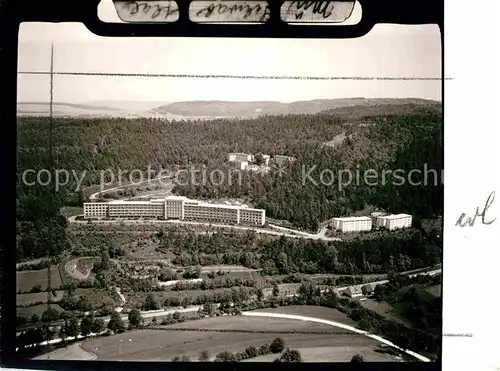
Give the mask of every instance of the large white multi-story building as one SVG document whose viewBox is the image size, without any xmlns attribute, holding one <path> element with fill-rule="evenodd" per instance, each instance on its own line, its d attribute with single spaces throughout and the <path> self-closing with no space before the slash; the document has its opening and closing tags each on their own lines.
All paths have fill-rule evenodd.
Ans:
<svg viewBox="0 0 500 371">
<path fill-rule="evenodd" d="M 108 202 L 96 202 L 84 203 L 84 218 L 89 219 L 101 219 L 106 218 L 119 219 L 134 218 L 157 219 L 173 219 L 241 224 L 257 225 L 261 226 L 265 224 L 265 210 L 249 208 L 244 206 L 238 206 L 206 203 L 184 197 L 170 196 L 164 199 L 156 199 L 148 201 L 125 201 L 121 200 Z"/>
<path fill-rule="evenodd" d="M 343 217 L 339 218 L 332 218 L 333 224 L 333 228 L 340 230 L 342 233 L 368 231 L 371 231 L 372 227 L 372 219 L 369 217 Z"/>
<path fill-rule="evenodd" d="M 412 223 L 412 216 L 407 214 L 391 214 L 393 215 L 378 216 L 376 224 L 377 227 L 383 227 L 389 230 L 392 230 L 411 227 Z"/>
</svg>

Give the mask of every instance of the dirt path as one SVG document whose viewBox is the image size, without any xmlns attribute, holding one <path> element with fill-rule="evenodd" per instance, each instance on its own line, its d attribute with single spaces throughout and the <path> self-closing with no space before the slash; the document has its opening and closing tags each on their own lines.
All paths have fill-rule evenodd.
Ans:
<svg viewBox="0 0 500 371">
<path fill-rule="evenodd" d="M 122 188 L 138 186 L 142 184 L 150 183 L 156 181 L 164 179 L 171 178 L 172 174 L 167 176 L 159 177 L 142 181 L 136 182 L 131 183 L 114 187 L 102 190 L 103 191 L 96 192 L 92 194 L 89 196 L 89 200 L 92 201 L 98 198 L 99 194 L 102 194 L 122 189 Z"/>
<path fill-rule="evenodd" d="M 124 306 L 126 302 L 126 298 L 125 297 L 121 292 L 121 290 L 117 287 L 114 288 L 116 292 L 119 296 L 121 301 L 121 303 L 119 307 L 115 308 L 115 311 L 119 313 L 123 311 L 123 306 Z"/>
<path fill-rule="evenodd" d="M 247 316 L 267 317 L 274 318 L 294 319 L 303 321 L 307 321 L 321 323 L 341 328 L 355 332 L 366 336 L 385 344 L 395 348 L 422 361 L 426 362 L 430 362 L 431 360 L 421 355 L 409 350 L 405 350 L 397 346 L 391 342 L 379 336 L 370 333 L 342 323 L 338 322 L 331 321 L 323 319 L 303 316 L 277 313 L 257 312 L 252 311 L 250 312 L 243 312 L 242 315 Z"/>
</svg>

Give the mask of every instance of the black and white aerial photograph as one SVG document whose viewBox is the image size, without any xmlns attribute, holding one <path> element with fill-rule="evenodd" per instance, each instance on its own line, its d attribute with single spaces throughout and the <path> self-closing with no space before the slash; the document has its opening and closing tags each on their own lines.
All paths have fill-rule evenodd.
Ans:
<svg viewBox="0 0 500 371">
<path fill-rule="evenodd" d="M 441 35 L 438 25 L 378 24 L 364 37 L 337 39 L 184 38 L 178 37 L 106 37 L 94 35 L 82 23 L 21 23 L 18 46 L 17 135 L 16 352 L 18 359 L 165 362 L 438 362 L 442 339 L 443 175 Z"/>
</svg>

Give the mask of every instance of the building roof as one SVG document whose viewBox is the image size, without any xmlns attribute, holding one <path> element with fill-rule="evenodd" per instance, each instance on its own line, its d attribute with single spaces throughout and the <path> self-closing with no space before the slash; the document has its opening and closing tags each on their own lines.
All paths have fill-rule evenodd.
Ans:
<svg viewBox="0 0 500 371">
<path fill-rule="evenodd" d="M 369 283 L 362 286 L 362 290 L 363 288 L 368 291 L 374 291 L 374 286 L 371 284 Z"/>
<path fill-rule="evenodd" d="M 360 287 L 358 286 L 349 286 L 347 289 L 347 290 L 351 295 L 354 294 L 362 294 L 362 291 Z"/>
<path fill-rule="evenodd" d="M 351 221 L 360 220 L 371 221 L 371 219 L 370 217 L 362 216 L 360 217 L 343 217 L 333 218 L 333 220 L 342 221 Z"/>
<path fill-rule="evenodd" d="M 164 198 L 167 200 L 188 200 L 188 198 L 184 196 L 175 196 L 171 195 Z"/>
<path fill-rule="evenodd" d="M 390 214 L 392 215 L 383 216 L 380 218 L 387 219 L 397 219 L 402 218 L 411 217 L 411 215 L 405 214 Z"/>
<path fill-rule="evenodd" d="M 261 212 L 265 210 L 263 209 L 255 209 L 241 206 L 229 205 L 219 204 L 215 204 L 203 202 L 199 202 L 198 201 L 197 206 L 214 208 L 231 209 L 238 210 L 238 209 L 242 210 L 255 211 Z"/>
<path fill-rule="evenodd" d="M 110 201 L 109 204 L 116 205 L 116 204 L 127 205 L 150 205 L 156 203 L 158 203 L 158 201 L 154 201 L 154 202 L 150 200 L 148 201 L 136 201 L 118 200 L 112 200 L 114 201 Z"/>
</svg>

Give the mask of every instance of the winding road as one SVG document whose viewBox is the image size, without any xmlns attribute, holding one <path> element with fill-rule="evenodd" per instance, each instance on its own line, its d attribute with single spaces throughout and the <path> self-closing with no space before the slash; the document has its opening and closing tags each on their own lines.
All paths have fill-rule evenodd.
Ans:
<svg viewBox="0 0 500 371">
<path fill-rule="evenodd" d="M 337 322 L 327 320 L 318 318 L 295 315 L 275 313 L 261 312 L 249 311 L 251 312 L 242 312 L 242 315 L 246 316 L 261 317 L 279 318 L 286 319 L 290 319 L 313 322 L 321 323 L 355 332 L 366 336 L 385 344 L 395 348 L 422 361 L 426 362 L 430 362 L 431 360 L 423 356 L 412 351 L 403 349 L 397 346 L 391 342 L 381 337 L 348 325 Z"/>
<path fill-rule="evenodd" d="M 133 182 L 131 183 L 110 188 L 96 192 L 90 195 L 89 198 L 90 201 L 96 200 L 101 193 L 102 196 L 102 194 L 113 191 L 122 189 L 123 188 L 133 186 L 139 186 L 139 185 L 148 183 L 164 179 L 167 179 L 172 177 L 172 175 L 168 175 L 166 176 L 160 177 L 152 179 L 150 179 L 138 182 Z"/>
</svg>

